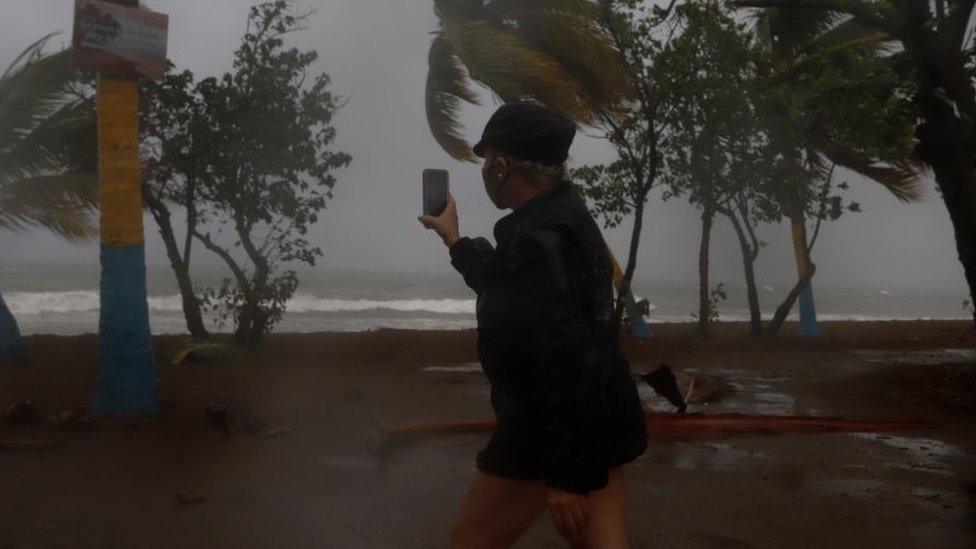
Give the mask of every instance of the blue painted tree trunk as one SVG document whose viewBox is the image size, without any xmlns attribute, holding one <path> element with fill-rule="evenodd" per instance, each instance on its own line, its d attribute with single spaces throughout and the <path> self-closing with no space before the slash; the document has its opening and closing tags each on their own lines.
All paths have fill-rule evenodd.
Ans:
<svg viewBox="0 0 976 549">
<path fill-rule="evenodd" d="M 818 326 L 813 291 L 812 278 L 799 295 L 799 306 L 800 320 L 799 335 L 816 336 L 823 333 L 822 329 Z M 796 217 L 791 220 L 794 249 L 798 275 L 801 281 L 808 274 L 809 266 L 809 260 L 807 246 L 806 224 L 802 217 Z"/>
<path fill-rule="evenodd" d="M 823 331 L 818 325 L 812 284 L 812 280 L 801 293 L 799 297 L 799 314 L 800 318 L 799 335 L 812 336 L 822 335 Z"/>
<path fill-rule="evenodd" d="M 628 291 L 624 296 L 624 310 L 628 316 L 630 331 L 633 338 L 639 341 L 647 340 L 653 336 L 651 329 L 644 319 L 643 315 L 633 294 Z M 620 284 L 614 284 L 619 294 L 621 288 Z"/>
<path fill-rule="evenodd" d="M 153 369 L 152 344 L 149 325 L 143 244 L 133 246 L 117 247 L 103 244 L 101 251 L 99 350 L 100 359 L 92 405 L 94 410 L 106 413 L 153 413 L 158 411 L 157 396 L 157 380 Z"/>
<path fill-rule="evenodd" d="M 10 311 L 3 299 L 2 294 L 0 294 L 0 361 L 6 361 L 19 360 L 23 358 L 23 344 L 21 334 L 15 318 Z"/>
</svg>

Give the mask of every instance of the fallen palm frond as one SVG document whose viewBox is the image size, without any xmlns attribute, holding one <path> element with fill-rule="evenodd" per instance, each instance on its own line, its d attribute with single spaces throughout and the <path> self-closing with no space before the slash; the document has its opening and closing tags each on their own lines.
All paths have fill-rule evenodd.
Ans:
<svg viewBox="0 0 976 549">
<path fill-rule="evenodd" d="M 820 433 L 867 432 L 879 433 L 907 431 L 935 427 L 935 423 L 924 421 L 888 421 L 854 420 L 835 417 L 781 416 L 732 413 L 702 414 L 669 414 L 649 411 L 646 416 L 648 439 L 680 441 L 716 439 L 738 436 L 770 436 L 790 434 Z M 416 421 L 393 424 L 378 421 L 377 425 L 380 437 L 379 452 L 389 451 L 389 447 L 431 435 L 458 433 L 485 432 L 493 430 L 497 425 L 496 420 L 467 420 L 463 421 Z"/>
<path fill-rule="evenodd" d="M 654 440 L 694 440 L 731 437 L 736 436 L 766 436 L 807 433 L 874 432 L 895 432 L 934 427 L 931 422 L 919 421 L 887 421 L 855 420 L 833 417 L 789 416 L 755 415 L 734 413 L 673 415 L 657 413 L 649 413 L 647 418 L 648 438 Z"/>
<path fill-rule="evenodd" d="M 194 362 L 227 363 L 239 362 L 246 359 L 249 355 L 247 349 L 236 344 L 230 343 L 208 341 L 200 343 L 193 344 L 177 352 L 171 360 L 171 365 L 175 367 Z"/>
</svg>

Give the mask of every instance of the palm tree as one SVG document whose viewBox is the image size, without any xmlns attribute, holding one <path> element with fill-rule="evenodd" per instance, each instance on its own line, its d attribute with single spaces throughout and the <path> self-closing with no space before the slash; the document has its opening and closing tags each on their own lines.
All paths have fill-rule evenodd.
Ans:
<svg viewBox="0 0 976 549">
<path fill-rule="evenodd" d="M 468 142 L 462 136 L 457 114 L 462 103 L 479 104 L 478 96 L 469 85 L 469 80 L 484 86 L 503 102 L 533 99 L 563 112 L 586 126 L 593 123 L 628 93 L 627 77 L 621 59 L 599 22 L 599 5 L 586 0 L 434 0 L 435 12 L 440 22 L 429 51 L 429 70 L 426 88 L 426 114 L 432 135 L 446 152 L 456 159 L 474 161 Z"/>
<path fill-rule="evenodd" d="M 800 75 L 816 70 L 812 65 L 818 60 L 839 55 L 880 61 L 886 54 L 884 45 L 890 40 L 885 33 L 862 25 L 857 21 L 831 10 L 790 10 L 771 8 L 755 13 L 755 32 L 760 45 L 768 52 L 770 69 L 774 78 L 785 91 L 787 96 L 800 94 Z M 798 132 L 796 159 L 810 163 L 811 173 L 832 174 L 834 164 L 843 166 L 882 185 L 901 201 L 919 200 L 922 169 L 911 161 L 911 146 L 909 138 L 883 154 L 869 154 L 877 151 L 852 150 L 823 130 L 833 113 L 811 113 L 805 109 L 801 116 L 807 120 L 792 120 Z M 790 214 L 791 232 L 797 264 L 801 324 L 800 334 L 813 335 L 820 333 L 816 318 L 811 278 L 815 269 L 811 261 L 804 213 L 800 210 Z M 795 292 L 791 292 L 791 296 L 777 314 L 777 319 L 790 310 Z M 774 330 L 778 329 L 779 322 L 769 325 Z"/>
<path fill-rule="evenodd" d="M 98 233 L 91 223 L 90 214 L 97 204 L 97 189 L 93 174 L 72 171 L 67 167 L 76 165 L 72 158 L 80 157 L 75 132 L 84 130 L 89 106 L 70 91 L 68 86 L 78 77 L 72 67 L 70 50 L 44 56 L 43 47 L 53 34 L 44 37 L 32 44 L 19 55 L 0 77 L 0 228 L 15 231 L 22 231 L 36 227 L 45 228 L 75 243 L 92 241 Z M 0 295 L 0 359 L 20 358 L 22 346 L 16 322 Z"/>
</svg>

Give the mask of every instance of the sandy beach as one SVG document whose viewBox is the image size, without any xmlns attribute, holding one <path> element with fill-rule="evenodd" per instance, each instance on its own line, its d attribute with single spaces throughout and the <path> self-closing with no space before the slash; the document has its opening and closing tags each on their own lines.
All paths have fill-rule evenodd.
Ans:
<svg viewBox="0 0 976 549">
<path fill-rule="evenodd" d="M 487 440 L 488 432 L 448 433 L 412 439 L 378 455 L 379 425 L 415 421 L 490 419 L 488 385 L 477 366 L 473 331 L 378 331 L 358 333 L 276 334 L 250 358 L 239 362 L 169 364 L 184 340 L 174 335 L 155 340 L 162 410 L 153 417 L 99 418 L 75 431 L 47 424 L 16 425 L 0 420 L 0 440 L 39 440 L 56 444 L 49 449 L 0 449 L 0 548 L 57 547 L 447 547 L 449 529 L 474 470 L 474 456 Z M 631 547 L 973 547 L 976 543 L 976 336 L 966 322 L 824 323 L 825 337 L 750 340 L 743 324 L 721 324 L 710 341 L 695 340 L 690 324 L 654 325 L 656 336 L 646 343 L 624 342 L 634 372 L 643 372 L 664 361 L 685 379 L 696 378 L 703 402 L 693 402 L 689 412 L 829 416 L 854 419 L 931 421 L 934 426 L 897 434 L 841 433 L 650 441 L 650 450 L 627 469 Z M 25 339 L 31 364 L 0 364 L 0 407 L 30 400 L 46 415 L 86 407 L 96 364 L 97 338 L 32 336 Z M 205 413 L 211 403 L 230 403 L 232 409 L 261 418 L 260 434 L 224 435 Z M 546 514 L 519 542 L 521 548 L 562 546 Z M 640 390 L 648 410 L 669 411 L 669 407 L 646 387 Z M 706 395 L 709 384 L 726 388 Z"/>
</svg>

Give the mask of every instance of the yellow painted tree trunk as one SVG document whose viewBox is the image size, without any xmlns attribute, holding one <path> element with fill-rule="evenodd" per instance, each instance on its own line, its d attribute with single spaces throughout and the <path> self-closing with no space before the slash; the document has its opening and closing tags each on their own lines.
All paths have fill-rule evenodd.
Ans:
<svg viewBox="0 0 976 549">
<path fill-rule="evenodd" d="M 98 132 L 101 259 L 99 344 L 99 364 L 92 406 L 94 410 L 107 413 L 151 413 L 157 411 L 157 383 L 153 365 L 146 290 L 142 201 L 140 175 L 138 117 L 138 83 L 124 78 L 102 75 L 98 81 Z"/>
</svg>

